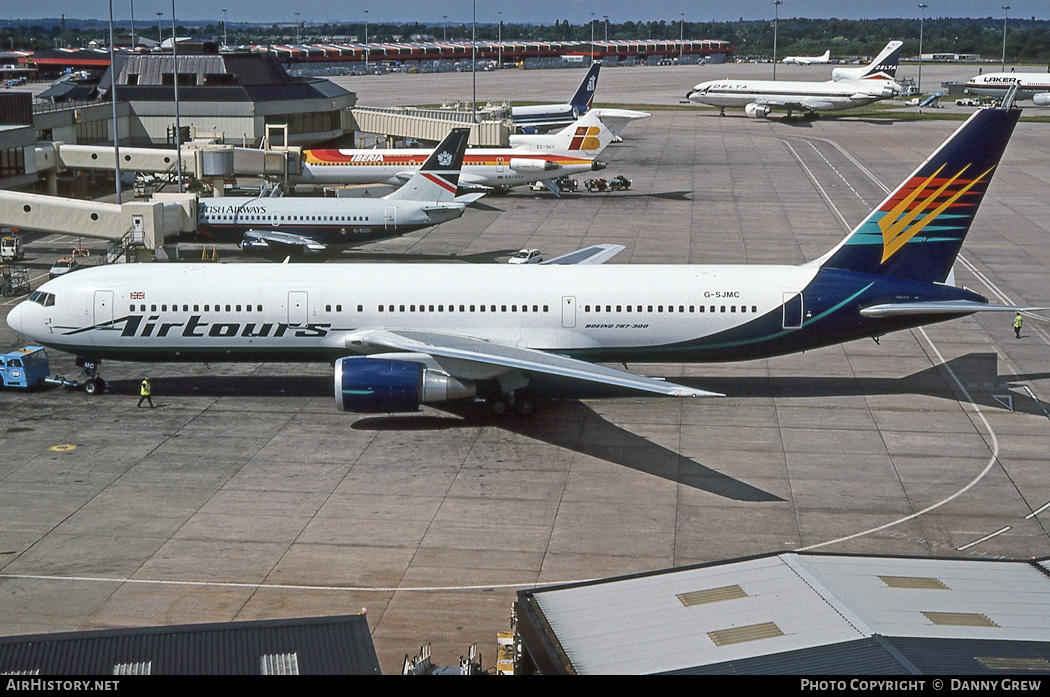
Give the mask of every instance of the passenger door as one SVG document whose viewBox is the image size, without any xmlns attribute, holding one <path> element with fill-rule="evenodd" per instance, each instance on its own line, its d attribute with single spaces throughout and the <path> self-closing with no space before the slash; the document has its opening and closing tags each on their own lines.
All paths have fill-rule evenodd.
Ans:
<svg viewBox="0 0 1050 697">
<path fill-rule="evenodd" d="M 308 324 L 308 292 L 304 291 L 290 291 L 288 294 L 288 324 L 294 326 L 304 326 Z"/>
</svg>

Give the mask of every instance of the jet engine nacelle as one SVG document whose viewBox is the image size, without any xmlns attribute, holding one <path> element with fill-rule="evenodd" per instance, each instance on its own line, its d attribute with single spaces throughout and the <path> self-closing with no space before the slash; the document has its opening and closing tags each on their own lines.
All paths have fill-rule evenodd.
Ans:
<svg viewBox="0 0 1050 697">
<path fill-rule="evenodd" d="M 523 158 L 511 158 L 509 162 L 509 167 L 518 172 L 528 173 L 529 172 L 539 172 L 550 171 L 558 168 L 558 164 L 552 161 Z"/>
<path fill-rule="evenodd" d="M 768 116 L 771 111 L 770 107 L 760 104 L 752 103 L 745 106 L 745 115 L 750 118 L 764 118 Z"/>
<path fill-rule="evenodd" d="M 1050 93 L 1039 93 L 1034 95 L 1033 96 L 1033 101 L 1035 105 L 1040 106 L 1050 106 Z"/>
<path fill-rule="evenodd" d="M 336 360 L 334 374 L 335 407 L 340 411 L 374 413 L 416 412 L 421 403 L 441 402 L 472 397 L 476 394 L 475 384 L 469 382 L 464 383 L 451 376 L 416 362 L 362 357 L 349 357 Z"/>
</svg>

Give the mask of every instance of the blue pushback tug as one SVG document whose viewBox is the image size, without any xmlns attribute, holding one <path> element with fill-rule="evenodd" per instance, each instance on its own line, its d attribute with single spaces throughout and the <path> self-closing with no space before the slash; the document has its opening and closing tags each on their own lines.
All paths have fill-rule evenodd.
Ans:
<svg viewBox="0 0 1050 697">
<path fill-rule="evenodd" d="M 10 353 L 0 354 L 0 387 L 12 387 L 26 389 L 43 385 L 49 374 L 49 361 L 43 347 L 37 346 L 28 346 Z"/>
</svg>

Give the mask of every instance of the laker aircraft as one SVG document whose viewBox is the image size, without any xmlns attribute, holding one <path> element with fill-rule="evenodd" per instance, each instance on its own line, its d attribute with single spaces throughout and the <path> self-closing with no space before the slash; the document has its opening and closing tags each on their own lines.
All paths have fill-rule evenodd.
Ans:
<svg viewBox="0 0 1050 697">
<path fill-rule="evenodd" d="M 198 236 L 221 241 L 238 241 L 245 255 L 277 259 L 323 255 L 339 248 L 402 235 L 461 217 L 473 194 L 466 195 L 467 200 L 457 199 L 457 186 L 470 129 L 458 128 L 451 131 L 401 187 L 386 196 L 374 198 L 258 197 L 234 197 L 200 198 L 197 204 Z"/>
<path fill-rule="evenodd" d="M 510 148 L 472 148 L 467 150 L 459 181 L 462 188 L 475 187 L 504 190 L 538 181 L 551 182 L 561 177 L 602 170 L 607 165 L 595 159 L 613 139 L 614 135 L 597 114 L 588 113 L 572 124 L 555 133 L 510 136 Z M 420 149 L 316 149 L 303 151 L 301 175 L 291 178 L 290 183 L 324 185 L 381 183 L 398 185 L 410 178 L 426 159 L 431 151 Z"/>
<path fill-rule="evenodd" d="M 832 80 L 822 82 L 808 81 L 733 80 L 729 79 L 707 81 L 696 85 L 686 96 L 692 102 L 719 107 L 722 117 L 726 107 L 743 108 L 746 116 L 753 118 L 765 118 L 773 111 L 784 111 L 789 118 L 796 111 L 809 115 L 817 112 L 841 110 L 863 106 L 899 95 L 903 89 L 894 79 L 903 42 L 891 41 L 869 65 L 863 68 L 836 68 L 832 73 Z"/>
<path fill-rule="evenodd" d="M 91 268 L 47 282 L 8 313 L 10 328 L 35 343 L 77 355 L 96 374 L 99 360 L 168 361 L 333 361 L 336 408 L 359 413 L 416 411 L 422 403 L 487 399 L 495 412 L 531 410 L 534 398 L 555 394 L 578 397 L 614 389 L 683 397 L 719 396 L 713 392 L 600 365 L 595 362 L 702 362 L 753 359 L 797 352 L 965 316 L 981 310 L 1015 311 L 1033 309 L 991 305 L 979 293 L 946 282 L 1021 112 L 1010 107 L 978 110 L 842 241 L 818 260 L 800 265 L 651 265 L 551 264 L 547 265 L 361 264 L 126 264 Z"/>
<path fill-rule="evenodd" d="M 966 93 L 999 98 L 1004 97 L 1010 87 L 1017 85 L 1017 99 L 1032 99 L 1037 106 L 1050 106 L 1050 74 L 1044 73 L 1008 73 L 1003 72 L 979 75 L 970 78 L 965 86 Z"/>
</svg>

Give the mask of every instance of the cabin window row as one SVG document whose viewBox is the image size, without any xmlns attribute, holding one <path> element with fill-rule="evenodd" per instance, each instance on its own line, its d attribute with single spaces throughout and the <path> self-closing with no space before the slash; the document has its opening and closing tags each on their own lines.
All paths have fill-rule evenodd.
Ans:
<svg viewBox="0 0 1050 697">
<path fill-rule="evenodd" d="M 651 313 L 677 313 L 682 314 L 709 313 L 758 313 L 757 306 L 735 305 L 706 306 L 702 305 L 677 306 L 671 305 L 666 306 L 662 305 L 636 305 L 603 305 L 584 305 L 584 312 L 589 313 L 593 312 L 598 313 L 602 312 L 609 313 L 615 312 L 620 313 L 646 312 Z"/>
<path fill-rule="evenodd" d="M 209 312 L 213 311 L 218 312 L 263 312 L 262 305 L 232 305 L 228 304 L 224 305 L 212 305 L 208 304 L 202 305 L 196 304 L 192 305 L 184 304 L 180 306 L 182 312 L 190 312 L 191 306 L 193 312 L 201 312 L 203 307 L 203 312 Z M 164 304 L 152 304 L 148 306 L 150 312 L 165 312 L 169 311 L 169 306 L 172 312 L 179 312 L 180 305 L 174 304 L 170 305 Z M 137 306 L 139 312 L 147 312 L 147 304 L 141 304 Z M 129 307 L 129 311 L 136 312 L 136 306 L 133 302 Z"/>
<path fill-rule="evenodd" d="M 210 218 L 215 221 L 263 221 L 268 222 L 277 219 L 283 222 L 315 221 L 334 222 L 370 222 L 370 216 L 343 216 L 321 215 L 243 215 L 221 214 Z"/>
<path fill-rule="evenodd" d="M 463 313 L 469 312 L 494 313 L 498 312 L 525 313 L 549 313 L 549 305 L 488 305 L 458 305 L 458 312 Z M 457 305 L 378 305 L 378 312 L 435 312 L 439 313 L 448 312 L 457 312 Z"/>
</svg>

